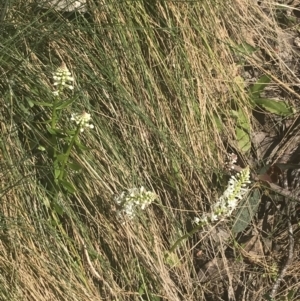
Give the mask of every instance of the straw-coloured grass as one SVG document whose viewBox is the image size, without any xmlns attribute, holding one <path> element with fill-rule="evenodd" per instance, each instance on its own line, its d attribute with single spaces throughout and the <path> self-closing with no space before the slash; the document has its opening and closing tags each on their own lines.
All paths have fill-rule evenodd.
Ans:
<svg viewBox="0 0 300 301">
<path fill-rule="evenodd" d="M 267 39 L 275 39 L 282 30 L 273 18 L 267 18 L 259 8 L 250 1 L 237 0 L 215 1 L 116 1 L 108 0 L 90 3 L 89 15 L 73 15 L 68 18 L 60 11 L 39 9 L 31 0 L 26 2 L 19 0 L 10 5 L 0 30 L 1 38 L 0 51 L 2 79 L 0 84 L 1 94 L 1 189 L 0 300 L 7 300 L 205 300 L 209 300 L 211 287 L 198 281 L 195 253 L 201 244 L 197 235 L 186 242 L 177 250 L 177 264 L 169 265 L 164 255 L 179 237 L 191 230 L 193 217 L 206 211 L 221 193 L 224 187 L 224 161 L 231 148 L 238 150 L 235 134 L 235 124 L 231 116 L 232 100 L 253 121 L 247 92 L 238 82 L 239 68 L 237 45 L 242 43 L 255 44 L 259 39 L 260 47 L 270 48 Z M 75 78 L 74 94 L 77 98 L 71 111 L 90 111 L 95 128 L 81 135 L 81 140 L 89 150 L 82 153 L 72 152 L 72 159 L 84 168 L 80 174 L 70 173 L 67 177 L 77 186 L 76 194 L 60 194 L 60 203 L 65 213 L 57 220 L 49 208 L 48 192 L 45 184 L 50 177 L 51 163 L 37 147 L 45 141 L 44 123 L 50 113 L 47 107 L 30 106 L 31 101 L 45 101 L 51 97 L 51 75 L 64 61 Z M 112 197 L 125 189 L 143 186 L 155 192 L 159 197 L 141 216 L 132 222 L 120 223 L 116 215 L 117 209 Z M 248 57 L 254 66 L 262 70 L 266 67 L 255 57 Z M 278 86 L 287 87 L 287 82 L 271 72 Z M 71 110 L 66 113 L 64 124 L 68 123 Z M 212 290 L 215 300 L 222 297 Z M 210 244 L 210 254 L 216 252 Z"/>
</svg>

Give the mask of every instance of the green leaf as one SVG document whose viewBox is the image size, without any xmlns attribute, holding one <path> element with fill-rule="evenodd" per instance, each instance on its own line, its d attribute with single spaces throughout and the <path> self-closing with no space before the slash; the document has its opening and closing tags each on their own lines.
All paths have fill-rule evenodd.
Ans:
<svg viewBox="0 0 300 301">
<path fill-rule="evenodd" d="M 47 127 L 47 130 L 51 135 L 56 136 L 57 133 L 55 129 L 50 128 L 52 127 Z"/>
<path fill-rule="evenodd" d="M 43 151 L 47 150 L 46 149 L 44 146 L 40 145 L 38 146 L 38 150 Z"/>
<path fill-rule="evenodd" d="M 55 108 L 57 110 L 61 110 L 67 107 L 73 103 L 77 98 L 78 100 L 78 97 L 74 98 L 73 98 L 66 100 L 60 101 Z"/>
<path fill-rule="evenodd" d="M 255 99 L 256 104 L 260 105 L 266 110 L 272 113 L 279 115 L 287 116 L 288 115 L 293 114 L 293 108 L 283 101 L 277 101 L 272 99 L 264 98 L 257 98 L 259 99 Z"/>
<path fill-rule="evenodd" d="M 75 193 L 76 191 L 75 187 L 69 182 L 65 180 L 61 179 L 60 181 L 59 179 L 59 183 L 70 193 Z"/>
<path fill-rule="evenodd" d="M 248 132 L 243 129 L 239 127 L 236 127 L 236 138 L 238 143 L 239 149 L 241 152 L 245 153 L 249 151 L 251 147 L 251 140 L 249 135 Z"/>
<path fill-rule="evenodd" d="M 50 208 L 50 203 L 48 198 L 47 197 L 43 197 L 42 200 L 43 200 L 43 204 L 48 208 Z"/>
<path fill-rule="evenodd" d="M 34 105 L 34 102 L 29 98 L 26 98 L 28 104 L 31 109 Z"/>
<path fill-rule="evenodd" d="M 258 209 L 259 204 L 261 200 L 261 196 L 260 192 L 258 188 L 255 188 L 251 193 L 248 198 L 246 198 L 244 202 L 241 203 L 240 208 L 237 213 L 235 219 L 235 221 L 232 228 L 233 233 L 237 234 L 245 230 L 246 228 L 250 223 L 253 217 L 256 213 Z"/>
<path fill-rule="evenodd" d="M 259 97 L 259 94 L 263 91 L 266 86 L 266 85 L 270 83 L 271 79 L 270 77 L 266 75 L 262 75 L 258 80 L 250 89 L 250 93 L 252 97 Z"/>
<path fill-rule="evenodd" d="M 295 294 L 296 291 L 292 290 L 290 290 L 287 296 L 287 300 L 290 301 L 294 298 Z"/>
<path fill-rule="evenodd" d="M 245 87 L 245 80 L 240 76 L 236 76 L 233 80 L 236 85 L 238 88 L 238 90 L 243 91 L 244 91 Z"/>
<path fill-rule="evenodd" d="M 54 175 L 55 179 L 59 179 L 57 178 L 59 177 L 61 172 L 60 169 L 56 168 L 54 172 Z"/>
<path fill-rule="evenodd" d="M 82 168 L 79 164 L 75 163 L 68 163 L 67 166 L 71 169 L 75 171 L 77 171 L 77 172 L 82 170 Z"/>
<path fill-rule="evenodd" d="M 247 132 L 249 132 L 251 127 L 250 128 L 250 124 L 249 119 L 247 115 L 243 110 L 239 109 L 237 110 L 233 110 L 229 111 L 232 113 L 230 115 L 236 120 L 236 124 L 238 128 L 239 127 L 243 129 Z"/>
<path fill-rule="evenodd" d="M 164 255 L 164 259 L 166 264 L 171 267 L 179 266 L 181 263 L 180 264 L 180 260 L 179 258 L 175 252 L 166 252 Z"/>
<path fill-rule="evenodd" d="M 26 108 L 22 102 L 20 102 L 19 101 L 18 106 L 22 111 L 25 115 L 30 115 L 30 111 Z"/>
<path fill-rule="evenodd" d="M 63 130 L 55 128 L 56 129 L 54 129 L 49 126 L 48 125 L 47 130 L 52 136 L 55 136 L 59 138 L 63 138 L 67 137 L 67 136 Z"/>
<path fill-rule="evenodd" d="M 223 123 L 219 116 L 218 116 L 214 114 L 213 116 L 214 120 L 214 124 L 217 126 L 218 130 L 222 130 L 223 128 Z"/>
<path fill-rule="evenodd" d="M 150 298 L 150 301 L 161 301 L 161 298 L 158 296 L 153 294 L 149 294 Z"/>
<path fill-rule="evenodd" d="M 76 132 L 76 130 L 67 130 L 66 133 L 68 136 L 74 136 Z"/>
<path fill-rule="evenodd" d="M 56 157 L 56 161 L 59 162 L 64 162 L 67 157 L 67 155 L 65 154 L 58 154 Z"/>
<path fill-rule="evenodd" d="M 76 139 L 75 141 L 75 145 L 80 149 L 86 151 L 90 149 L 82 144 L 81 143 L 80 141 Z"/>
<path fill-rule="evenodd" d="M 257 50 L 259 49 L 257 48 L 256 48 L 245 42 L 240 44 L 235 47 L 237 50 L 243 54 L 247 55 L 251 55 L 253 53 Z"/>
<path fill-rule="evenodd" d="M 139 294 L 140 296 L 144 294 L 145 290 L 144 289 L 144 285 L 142 284 L 139 289 Z"/>
<path fill-rule="evenodd" d="M 31 103 L 42 107 L 52 107 L 53 105 L 53 103 L 42 102 L 38 102 L 36 101 L 30 100 Z"/>
<path fill-rule="evenodd" d="M 245 112 L 243 110 L 239 109 L 237 112 L 237 118 L 238 116 L 237 122 L 237 126 L 238 126 L 247 131 L 248 132 L 250 132 L 250 124 L 249 119 Z"/>
<path fill-rule="evenodd" d="M 64 210 L 62 206 L 56 203 L 55 202 L 54 207 L 55 212 L 61 216 L 64 214 Z"/>
<path fill-rule="evenodd" d="M 238 111 L 234 110 L 231 110 L 231 116 L 237 119 L 238 119 Z"/>
</svg>

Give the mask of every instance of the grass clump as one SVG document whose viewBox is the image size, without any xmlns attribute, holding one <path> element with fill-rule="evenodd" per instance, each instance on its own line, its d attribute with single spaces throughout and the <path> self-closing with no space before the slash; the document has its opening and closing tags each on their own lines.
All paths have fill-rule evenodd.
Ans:
<svg viewBox="0 0 300 301">
<path fill-rule="evenodd" d="M 241 44 L 268 51 L 270 56 L 275 55 L 266 39 L 276 39 L 276 34 L 282 30 L 275 20 L 266 16 L 257 5 L 243 1 L 230 0 L 226 1 L 90 1 L 86 12 L 67 12 L 54 7 L 43 8 L 34 1 L 17 0 L 12 3 L 6 2 L 6 13 L 2 14 L 0 55 L 2 79 L 0 84 L 1 118 L 0 156 L 1 160 L 1 232 L 0 257 L 1 281 L 0 296 L 4 300 L 214 300 L 240 294 L 229 272 L 224 240 L 219 244 L 212 239 L 219 223 L 208 230 L 194 231 L 172 254 L 168 253 L 174 243 L 193 230 L 192 218 L 205 214 L 227 187 L 228 178 L 225 163 L 228 153 L 235 150 L 248 167 L 250 157 L 252 132 L 257 126 L 252 113 L 255 108 L 249 97 L 248 84 L 240 75 L 246 64 L 271 78 L 282 89 L 288 87 L 287 81 L 282 80 L 254 55 L 261 50 L 246 53 L 240 50 Z M 226 271 L 227 275 L 222 278 L 228 289 L 223 290 L 211 280 L 202 283 L 199 275 L 200 267 L 213 258 L 222 259 L 223 265 L 217 260 L 217 269 Z M 259 275 L 263 268 L 252 260 L 251 273 L 243 266 L 239 266 L 243 291 L 254 299 L 255 284 L 251 283 L 252 272 Z M 227 248 L 237 253 L 230 229 L 225 227 Z M 134 219 L 120 219 L 119 212 L 133 215 L 133 208 L 140 205 L 145 209 L 134 212 Z M 138 193 L 151 198 L 141 205 Z M 283 287 L 279 293 L 283 295 L 295 289 Z M 272 287 L 269 282 L 260 293 L 268 293 Z M 240 142 L 246 141 L 248 146 L 244 147 Z M 274 264 L 265 260 L 267 266 Z M 134 205 L 127 204 L 134 199 Z"/>
</svg>

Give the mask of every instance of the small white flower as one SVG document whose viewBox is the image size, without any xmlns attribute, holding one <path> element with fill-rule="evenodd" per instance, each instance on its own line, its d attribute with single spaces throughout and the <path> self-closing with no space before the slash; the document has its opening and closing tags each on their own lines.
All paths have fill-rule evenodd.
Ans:
<svg viewBox="0 0 300 301">
<path fill-rule="evenodd" d="M 199 217 L 194 217 L 193 221 L 191 222 L 197 225 L 199 225 L 201 220 L 200 219 Z"/>
<path fill-rule="evenodd" d="M 213 222 L 220 220 L 219 219 L 219 215 L 214 212 L 211 212 L 210 217 L 210 221 Z"/>
<path fill-rule="evenodd" d="M 195 224 L 199 224 L 202 223 L 203 225 L 208 224 L 208 221 L 212 223 L 225 218 L 231 216 L 232 212 L 235 210 L 238 205 L 239 200 L 241 200 L 249 190 L 247 187 L 250 182 L 250 171 L 248 166 L 235 176 L 233 176 L 229 179 L 227 188 L 217 201 L 213 204 L 211 208 L 211 213 L 205 214 L 200 218 L 195 218 L 194 221 Z"/>
<path fill-rule="evenodd" d="M 230 208 L 231 210 L 231 208 L 235 209 L 237 206 L 238 200 L 235 198 L 231 198 L 233 199 L 228 200 L 227 205 L 228 203 L 228 208 Z"/>
<path fill-rule="evenodd" d="M 156 194 L 150 191 L 146 191 L 146 190 L 143 186 L 140 188 L 132 188 L 126 191 L 127 192 L 124 191 L 118 196 L 114 198 L 115 201 L 121 208 L 118 213 L 118 215 L 124 215 L 131 219 L 135 216 L 135 212 L 139 209 L 144 210 L 157 198 Z"/>
<path fill-rule="evenodd" d="M 192 223 L 198 226 L 199 225 L 205 226 L 206 225 L 210 222 L 210 217 L 207 216 L 207 214 L 204 214 L 200 217 L 202 218 L 196 217 L 194 217 L 193 221 L 192 219 Z"/>
<path fill-rule="evenodd" d="M 204 216 L 200 219 L 200 223 L 202 223 L 204 225 L 208 224 L 208 218 L 206 215 Z"/>
<path fill-rule="evenodd" d="M 66 87 L 72 90 L 74 89 L 73 82 L 74 82 L 74 78 L 72 77 L 70 72 L 64 63 L 62 63 L 61 67 L 59 67 L 53 76 L 54 83 L 53 84 L 54 86 L 58 86 L 58 90 L 55 92 L 60 93 L 63 89 L 65 87 Z"/>
<path fill-rule="evenodd" d="M 73 114 L 71 115 L 71 119 L 73 122 L 74 120 L 76 124 L 80 126 L 80 132 L 83 132 L 85 128 L 88 128 L 93 129 L 94 127 L 94 125 L 89 123 L 89 122 L 91 119 L 91 115 L 88 113 L 84 112 L 81 114 Z"/>
</svg>

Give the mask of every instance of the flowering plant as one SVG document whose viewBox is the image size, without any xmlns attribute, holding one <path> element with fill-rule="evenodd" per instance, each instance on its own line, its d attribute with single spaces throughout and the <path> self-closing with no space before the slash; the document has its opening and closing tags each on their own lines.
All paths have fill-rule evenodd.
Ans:
<svg viewBox="0 0 300 301">
<path fill-rule="evenodd" d="M 247 187 L 250 183 L 250 172 L 249 167 L 242 170 L 235 176 L 231 176 L 226 189 L 217 202 L 212 205 L 212 209 L 210 213 L 203 214 L 201 218 L 196 217 L 193 222 L 197 225 L 201 224 L 204 225 L 210 223 L 229 217 L 236 208 L 239 202 L 249 190 Z"/>
<path fill-rule="evenodd" d="M 155 193 L 151 191 L 147 191 L 142 185 L 140 188 L 132 188 L 127 191 L 124 191 L 119 195 L 114 198 L 115 202 L 119 208 L 118 212 L 118 216 L 121 218 L 127 217 L 131 219 L 136 215 L 136 211 L 139 209 L 143 210 L 151 204 L 157 197 Z"/>
<path fill-rule="evenodd" d="M 84 150 L 86 147 L 80 143 L 80 134 L 87 128 L 93 129 L 94 125 L 90 123 L 91 116 L 88 112 L 77 113 L 73 113 L 68 118 L 65 112 L 69 111 L 75 98 L 66 93 L 66 90 L 74 91 L 74 78 L 69 70 L 64 63 L 53 73 L 53 86 L 55 87 L 51 94 L 52 96 L 49 102 L 35 102 L 36 105 L 44 106 L 50 108 L 50 117 L 48 121 L 44 122 L 46 126 L 44 138 L 40 143 L 39 150 L 46 152 L 53 168 L 51 176 L 47 178 L 46 189 L 50 191 L 50 196 L 56 207 L 56 202 L 59 193 L 62 189 L 73 194 L 76 190 L 74 185 L 67 181 L 68 172 L 72 170 L 78 172 L 81 168 L 77 163 L 72 162 L 70 154 L 73 148 Z M 70 120 L 72 122 L 65 122 Z"/>
<path fill-rule="evenodd" d="M 169 252 L 173 252 L 181 242 L 188 238 L 193 234 L 197 232 L 200 228 L 206 225 L 214 223 L 214 222 L 223 220 L 231 215 L 233 211 L 237 208 L 239 201 L 246 195 L 249 190 L 248 186 L 250 183 L 250 171 L 248 166 L 234 176 L 231 177 L 225 190 L 218 200 L 212 205 L 210 212 L 203 214 L 200 218 L 196 216 L 192 222 L 196 225 L 193 230 L 181 237 L 174 243 Z"/>
</svg>

